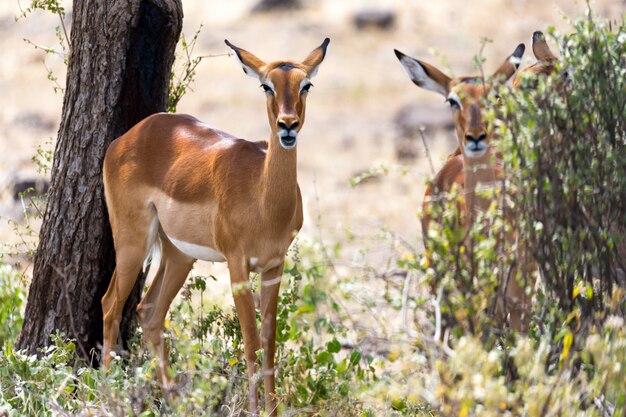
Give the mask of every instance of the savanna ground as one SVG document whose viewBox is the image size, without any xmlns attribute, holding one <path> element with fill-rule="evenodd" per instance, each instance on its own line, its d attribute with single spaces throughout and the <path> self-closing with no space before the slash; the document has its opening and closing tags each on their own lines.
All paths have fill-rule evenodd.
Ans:
<svg viewBox="0 0 626 417">
<path fill-rule="evenodd" d="M 287 415 L 429 415 L 439 404 L 444 415 L 518 415 L 514 403 L 525 397 L 525 415 L 545 415 L 542 408 L 561 374 L 542 377 L 541 360 L 555 353 L 540 339 L 519 343 L 515 348 L 528 367 L 523 387 L 505 383 L 506 368 L 498 371 L 498 350 L 484 350 L 475 339 L 463 339 L 457 356 L 434 355 L 432 312 L 428 292 L 415 275 L 407 277 L 404 267 L 423 251 L 418 214 L 426 181 L 433 175 L 421 140 L 412 142 L 419 155 L 411 162 L 396 158 L 396 143 L 400 134 L 394 119 L 406 105 L 418 106 L 417 114 L 429 114 L 440 120 L 453 117 L 439 96 L 420 90 L 409 81 L 393 53 L 394 48 L 445 68 L 452 75 L 477 74 L 473 58 L 479 53 L 483 37 L 493 40 L 484 47 L 485 70 L 494 70 L 520 41 L 529 45 L 531 33 L 552 26 L 558 31 L 571 31 L 570 20 L 584 16 L 587 5 L 581 1 L 477 0 L 472 2 L 346 1 L 305 1 L 301 10 L 250 15 L 253 1 L 206 2 L 185 0 L 183 33 L 189 41 L 202 23 L 193 54 L 208 55 L 199 66 L 193 84 L 177 108 L 236 136 L 256 140 L 267 138 L 264 96 L 256 82 L 245 76 L 223 42 L 225 38 L 267 60 L 286 58 L 301 59 L 327 36 L 332 40 L 308 100 L 306 122 L 298 141 L 299 181 L 305 203 L 305 220 L 285 281 L 296 289 L 284 288 L 282 354 L 279 394 L 286 398 L 283 408 Z M 116 367 L 108 380 L 96 371 L 80 367 L 77 378 L 61 369 L 72 349 L 58 340 L 59 347 L 38 364 L 31 362 L 33 385 L 6 380 L 0 384 L 14 388 L 27 414 L 41 409 L 53 414 L 118 415 L 165 412 L 194 415 L 210 409 L 217 415 L 241 415 L 244 372 L 238 356 L 240 344 L 231 315 L 232 299 L 224 266 L 198 263 L 191 279 L 170 319 L 169 334 L 181 342 L 172 353 L 198 362 L 179 360 L 174 369 L 190 375 L 180 390 L 188 399 L 172 406 L 161 403 L 154 388 L 148 355 Z M 3 110 L 0 116 L 0 241 L 5 242 L 3 285 L 12 288 L 11 280 L 28 281 L 31 256 L 23 252 L 35 246 L 38 223 L 36 208 L 23 217 L 23 201 L 14 201 L 10 187 L 16 178 L 38 178 L 34 155 L 53 149 L 61 108 L 65 69 L 63 57 L 34 47 L 60 49 L 55 33 L 59 17 L 40 11 L 15 21 L 20 12 L 20 3 L 5 0 L 0 6 L 0 84 Z M 436 170 L 456 145 L 452 130 L 427 123 L 426 141 Z M 390 29 L 358 29 L 351 23 L 354 12 L 372 8 L 392 11 L 397 19 Z M 604 19 L 622 19 L 625 2 L 605 0 L 592 3 L 595 13 Z M 440 387 L 451 386 L 455 367 L 463 370 L 456 379 L 475 373 L 466 386 L 458 384 L 458 399 Z M 20 309 L 2 317 L 8 335 L 14 335 Z M 29 361 L 7 353 L 4 365 L 22 369 Z M 464 389 L 470 398 L 480 398 L 485 410 L 461 398 Z M 204 383 L 188 368 L 190 364 L 208 375 Z M 14 398 L 0 401 L 0 415 L 7 410 Z M 527 51 L 523 64 L 535 61 Z M 614 366 L 626 366 L 623 355 Z M 81 393 L 66 399 L 64 391 Z M 57 392 L 46 401 L 44 392 Z M 49 70 L 57 81 L 48 80 Z M 7 300 L 24 299 L 21 294 Z"/>
</svg>

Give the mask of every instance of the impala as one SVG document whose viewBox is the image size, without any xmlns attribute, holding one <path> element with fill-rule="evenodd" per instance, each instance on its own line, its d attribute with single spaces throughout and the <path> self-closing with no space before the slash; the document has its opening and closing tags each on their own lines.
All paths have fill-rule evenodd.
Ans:
<svg viewBox="0 0 626 417">
<path fill-rule="evenodd" d="M 433 198 L 439 197 L 444 194 L 450 191 L 453 185 L 458 185 L 462 190 L 464 186 L 464 161 L 460 146 L 453 153 L 449 155 L 441 170 L 437 173 L 431 183 L 427 185 L 423 205 L 422 229 L 425 239 L 430 220 L 428 207 L 433 203 Z M 542 32 L 538 31 L 533 33 L 532 42 L 532 49 L 537 61 L 536 63 L 524 68 L 516 73 L 512 83 L 513 88 L 521 88 L 523 79 L 527 78 L 532 79 L 533 76 L 540 75 L 548 75 L 552 73 L 557 59 L 550 49 Z M 494 168 L 498 169 L 497 164 Z"/>
<path fill-rule="evenodd" d="M 442 94 L 454 111 L 454 125 L 459 148 L 449 156 L 444 166 L 436 176 L 432 184 L 426 187 L 423 207 L 422 229 L 426 240 L 430 219 L 428 213 L 434 197 L 440 197 L 456 184 L 462 188 L 464 198 L 460 206 L 464 228 L 470 227 L 479 211 L 486 211 L 491 203 L 491 199 L 477 196 L 476 190 L 485 187 L 494 187 L 501 178 L 502 171 L 493 147 L 494 133 L 489 130 L 483 117 L 485 98 L 494 90 L 491 80 L 502 82 L 508 80 L 518 68 L 525 48 L 521 43 L 488 80 L 480 76 L 465 76 L 452 79 L 432 65 L 410 57 L 395 49 L 396 55 L 412 81 L 419 87 Z M 525 330 L 529 317 L 529 298 L 516 280 L 512 279 L 505 287 L 506 303 L 509 307 L 511 327 L 520 330 Z M 497 303 L 496 318 L 501 326 L 504 321 L 505 312 L 502 303 Z"/>
<path fill-rule="evenodd" d="M 160 265 L 151 286 L 137 308 L 145 339 L 160 359 L 158 379 L 165 396 L 169 396 L 172 386 L 168 376 L 168 356 L 162 333 L 167 311 L 196 260 L 227 262 L 237 315 L 242 329 L 249 387 L 249 408 L 252 413 L 258 413 L 257 382 L 257 350 L 263 349 L 262 371 L 267 414 L 276 415 L 275 373 L 274 366 L 277 303 L 286 252 L 303 222 L 301 194 L 297 182 L 297 136 L 304 123 L 306 99 L 311 82 L 325 56 L 329 42 L 328 38 L 301 62 L 283 61 L 265 63 L 251 53 L 225 41 L 234 52 L 245 73 L 259 80 L 266 96 L 270 133 L 268 141 L 250 142 L 211 127 L 188 115 L 156 114 L 143 120 L 109 145 L 104 162 L 105 193 L 116 253 L 116 266 L 108 289 L 102 300 L 104 319 L 104 338 L 102 354 L 105 367 L 109 366 L 112 352 L 117 341 L 122 310 L 144 262 L 154 248 L 161 251 Z M 249 272 L 261 273 L 260 296 L 261 332 L 257 327 L 255 305 L 249 282 Z"/>
</svg>

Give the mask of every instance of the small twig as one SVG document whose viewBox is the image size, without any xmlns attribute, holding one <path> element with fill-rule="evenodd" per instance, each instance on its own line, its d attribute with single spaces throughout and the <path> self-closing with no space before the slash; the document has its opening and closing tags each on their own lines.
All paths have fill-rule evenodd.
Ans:
<svg viewBox="0 0 626 417">
<path fill-rule="evenodd" d="M 411 330 L 408 325 L 408 302 L 409 290 L 413 274 L 409 271 L 408 271 L 405 278 L 404 283 L 402 301 L 402 314 L 403 326 L 407 334 L 415 338 L 416 333 Z"/>
<path fill-rule="evenodd" d="M 432 159 L 430 153 L 424 133 L 425 129 L 421 127 L 418 129 L 421 137 L 427 159 L 428 159 L 431 170 L 431 174 L 435 177 L 436 173 Z"/>
<path fill-rule="evenodd" d="M 438 290 L 437 297 L 433 300 L 433 304 L 435 309 L 435 331 L 434 338 L 435 342 L 439 341 L 441 337 L 442 318 L 440 304 L 441 300 L 443 296 L 443 286 L 440 286 Z"/>
<path fill-rule="evenodd" d="M 63 278 L 64 292 L 63 290 L 65 300 L 66 300 L 71 329 L 78 345 L 86 361 L 90 357 L 88 354 L 81 341 L 76 330 L 72 310 L 72 304 L 69 298 L 67 283 L 66 279 L 67 275 L 62 271 L 54 265 L 50 265 L 57 273 L 57 274 Z"/>
<path fill-rule="evenodd" d="M 563 375 L 563 371 L 561 371 L 557 376 L 557 378 L 555 382 L 551 388 L 544 404 L 541 411 L 540 415 L 544 416 L 547 415 L 552 397 L 557 386 L 560 382 Z"/>
<path fill-rule="evenodd" d="M 56 11 L 59 17 L 66 41 L 68 45 L 68 48 L 72 47 L 71 46 L 70 38 L 69 38 L 60 8 L 57 2 L 56 7 Z"/>
<path fill-rule="evenodd" d="M 323 257 L 327 264 L 331 270 L 335 271 L 335 267 L 334 263 L 331 259 L 326 248 L 326 244 L 324 243 L 324 239 L 322 231 L 321 222 L 321 218 L 320 201 L 317 186 L 316 176 L 315 173 L 312 181 L 314 189 L 315 201 L 316 208 L 317 212 L 316 221 L 316 227 Z"/>
<path fill-rule="evenodd" d="M 52 88 L 56 94 L 57 90 L 55 89 L 59 89 L 63 93 L 65 89 L 58 81 L 58 77 L 54 76 L 53 72 L 47 65 L 45 59 L 41 62 L 48 73 L 48 79 L 53 82 L 56 86 L 56 88 Z"/>
<path fill-rule="evenodd" d="M 450 329 L 446 327 L 444 334 L 444 338 L 442 344 L 442 348 L 443 352 L 450 356 L 450 357 L 455 356 L 455 352 L 449 347 L 448 343 L 449 339 Z"/>
<path fill-rule="evenodd" d="M 23 42 L 24 41 L 31 45 L 36 49 L 42 50 L 47 53 L 51 53 L 64 56 L 66 53 L 62 51 L 58 51 L 55 49 L 38 45 L 26 38 L 23 38 Z"/>
<path fill-rule="evenodd" d="M 225 56 L 227 57 L 234 56 L 234 53 L 230 52 L 226 53 L 215 54 L 203 55 L 196 57 L 200 59 L 219 57 L 223 57 Z"/>
</svg>

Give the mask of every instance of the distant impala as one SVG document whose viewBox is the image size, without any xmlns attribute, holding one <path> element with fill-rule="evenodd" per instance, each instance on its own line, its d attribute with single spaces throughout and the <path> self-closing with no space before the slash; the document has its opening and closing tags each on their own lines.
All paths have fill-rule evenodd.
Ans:
<svg viewBox="0 0 626 417">
<path fill-rule="evenodd" d="M 304 123 L 306 99 L 311 82 L 325 56 L 329 42 L 328 38 L 302 62 L 280 61 L 267 64 L 252 54 L 225 41 L 234 51 L 245 73 L 259 80 L 266 95 L 270 133 L 268 141 L 249 142 L 208 126 L 188 115 L 156 114 L 145 119 L 111 144 L 107 151 L 104 163 L 105 194 L 115 246 L 117 265 L 102 303 L 104 316 L 104 338 L 103 355 L 105 367 L 109 366 L 113 349 L 117 341 L 122 310 L 145 260 L 153 248 L 161 249 L 162 257 L 154 281 L 138 307 L 138 312 L 145 337 L 160 359 L 159 381 L 165 395 L 169 395 L 171 384 L 167 377 L 168 357 L 162 334 L 164 322 L 169 306 L 183 284 L 195 260 L 227 262 L 237 314 L 242 328 L 248 373 L 250 412 L 258 413 L 257 382 L 257 351 L 262 347 L 266 413 L 276 416 L 275 373 L 274 365 L 277 303 L 285 254 L 303 222 L 301 194 L 297 183 L 297 135 Z M 260 336 L 257 328 L 255 306 L 249 282 L 250 271 L 261 272 L 260 306 L 262 322 Z"/>
<path fill-rule="evenodd" d="M 487 128 L 483 115 L 485 99 L 492 91 L 491 81 L 479 76 L 466 76 L 452 79 L 430 64 L 410 57 L 395 49 L 396 55 L 412 81 L 420 87 L 443 95 L 454 111 L 454 125 L 459 147 L 448 159 L 433 181 L 433 185 L 427 186 L 423 205 L 422 229 L 426 240 L 430 221 L 429 208 L 433 203 L 432 196 L 449 192 L 455 183 L 463 190 L 463 202 L 460 206 L 465 227 L 470 227 L 478 211 L 486 211 L 492 202 L 490 198 L 479 197 L 475 191 L 480 187 L 493 187 L 502 176 L 502 169 L 492 143 L 495 137 Z M 527 329 L 530 310 L 530 298 L 515 279 L 511 279 L 504 287 L 507 310 L 510 314 L 510 323 L 512 328 L 522 331 Z M 506 81 L 514 74 L 520 63 L 525 49 L 524 45 L 520 44 L 491 77 L 495 80 Z M 503 303 L 498 302 L 496 310 L 496 318 L 502 326 L 506 313 Z M 527 261 L 520 255 L 518 259 L 518 268 L 525 268 Z M 515 236 L 507 236 L 507 243 L 511 244 Z M 510 276 L 515 277 L 515 271 Z"/>
</svg>

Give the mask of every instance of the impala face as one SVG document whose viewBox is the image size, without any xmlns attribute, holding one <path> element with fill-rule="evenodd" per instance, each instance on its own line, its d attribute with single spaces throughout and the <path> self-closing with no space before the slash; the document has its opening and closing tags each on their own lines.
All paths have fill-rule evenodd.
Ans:
<svg viewBox="0 0 626 417">
<path fill-rule="evenodd" d="M 234 50 L 237 58 L 246 74 L 258 79 L 267 97 L 267 110 L 268 118 L 272 132 L 272 140 L 277 139 L 281 147 L 287 150 L 295 148 L 298 134 L 304 123 L 306 103 L 306 98 L 309 90 L 313 85 L 310 80 L 316 75 L 319 64 L 323 61 L 329 41 L 328 37 L 319 47 L 314 50 L 300 63 L 286 61 L 267 64 L 249 52 L 237 47 L 226 40 L 226 44 Z"/>
<path fill-rule="evenodd" d="M 488 149 L 492 136 L 483 120 L 483 112 L 485 105 L 485 98 L 490 93 L 491 87 L 489 84 L 485 84 L 483 78 L 467 78 L 461 80 L 458 84 L 454 85 L 448 95 L 446 100 L 454 111 L 454 124 L 457 138 L 464 155 L 470 158 L 479 158 L 485 155 Z"/>
<path fill-rule="evenodd" d="M 486 100 L 493 87 L 481 77 L 463 77 L 452 79 L 433 66 L 408 56 L 395 49 L 396 55 L 412 81 L 420 87 L 443 95 L 454 110 L 454 124 L 457 138 L 461 149 L 465 158 L 481 158 L 486 154 L 490 145 L 491 135 L 483 119 L 483 113 Z M 520 63 L 525 47 L 521 43 L 515 50 L 492 76 L 492 78 L 506 81 L 514 74 Z"/>
<path fill-rule="evenodd" d="M 286 149 L 293 149 L 296 145 L 297 135 L 303 125 L 305 116 L 306 99 L 309 89 L 313 86 L 306 70 L 291 63 L 282 63 L 268 71 L 267 75 L 262 79 L 262 86 L 267 96 L 267 111 L 269 123 L 273 121 L 281 146 Z"/>
</svg>

